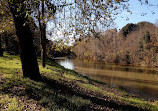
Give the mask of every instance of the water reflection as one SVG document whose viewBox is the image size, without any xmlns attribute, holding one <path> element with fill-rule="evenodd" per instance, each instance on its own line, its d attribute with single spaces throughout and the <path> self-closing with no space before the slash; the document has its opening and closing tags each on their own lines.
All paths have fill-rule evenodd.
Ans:
<svg viewBox="0 0 158 111">
<path fill-rule="evenodd" d="M 66 68 L 74 70 L 91 78 L 103 82 L 107 83 L 111 85 L 111 87 L 121 87 L 125 89 L 130 92 L 140 96 L 146 99 L 152 99 L 150 100 L 157 99 L 158 99 L 158 70 L 157 68 L 153 68 L 135 67 L 123 66 L 111 64 L 106 64 L 99 62 L 85 62 L 80 60 L 74 59 L 73 60 L 62 58 L 58 58 L 57 61 L 58 63 Z"/>
<path fill-rule="evenodd" d="M 60 65 L 65 67 L 66 68 L 73 70 L 74 70 L 74 66 L 72 61 L 68 59 L 64 59 L 66 60 L 59 60 Z"/>
</svg>

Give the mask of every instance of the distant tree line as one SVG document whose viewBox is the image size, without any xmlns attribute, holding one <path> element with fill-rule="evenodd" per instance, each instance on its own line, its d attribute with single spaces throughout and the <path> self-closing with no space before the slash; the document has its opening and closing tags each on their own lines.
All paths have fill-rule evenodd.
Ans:
<svg viewBox="0 0 158 111">
<path fill-rule="evenodd" d="M 84 39 L 78 39 L 75 43 L 74 48 L 73 46 L 73 51 L 76 55 L 78 57 L 82 59 L 86 59 L 94 61 L 103 61 L 109 63 L 114 63 L 128 65 L 135 65 L 148 66 L 152 66 L 157 67 L 158 65 L 158 27 L 155 25 L 151 23 L 147 22 L 140 22 L 137 24 L 128 24 L 122 28 L 118 33 L 116 29 L 113 29 L 109 30 L 102 34 L 100 34 L 100 37 L 96 36 L 95 34 L 90 36 L 82 37 Z"/>
</svg>

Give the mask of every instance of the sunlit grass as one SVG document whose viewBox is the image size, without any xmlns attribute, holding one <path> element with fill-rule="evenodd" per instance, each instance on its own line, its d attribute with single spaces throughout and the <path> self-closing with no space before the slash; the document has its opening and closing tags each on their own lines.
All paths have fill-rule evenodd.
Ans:
<svg viewBox="0 0 158 111">
<path fill-rule="evenodd" d="M 0 57 L 0 76 L 4 76 L 2 77 L 6 79 L 4 84 L 0 84 L 0 90 L 7 94 L 4 94 L 0 93 L 0 111 L 6 104 L 10 104 L 7 108 L 12 110 L 15 109 L 20 110 L 26 106 L 22 105 L 19 105 L 19 101 L 17 101 L 16 95 L 13 96 L 9 95 L 15 92 L 10 91 L 10 89 L 14 89 L 14 87 L 20 87 L 24 88 L 24 95 L 28 100 L 32 98 L 34 101 L 38 101 L 38 104 L 40 104 L 44 110 L 63 110 L 61 111 L 71 110 L 75 111 L 76 110 L 81 110 L 86 107 L 91 105 L 92 103 L 91 101 L 82 97 L 74 95 L 64 94 L 61 92 L 57 90 L 51 89 L 53 88 L 45 83 L 39 82 L 37 82 L 32 80 L 28 78 L 22 78 L 21 62 L 20 61 L 19 56 L 8 55 L 5 52 L 4 57 Z M 132 97 L 116 95 L 115 93 L 107 91 L 91 83 L 95 82 L 71 70 L 63 68 L 63 67 L 49 60 L 47 60 L 47 64 L 46 68 L 44 68 L 40 65 L 39 66 L 40 70 L 40 73 L 48 78 L 68 85 L 72 84 L 73 85 L 74 84 L 79 87 L 85 91 L 90 92 L 94 92 L 94 93 L 113 98 L 118 99 L 123 102 L 142 108 L 144 108 L 155 111 L 158 110 L 158 103 L 156 100 L 155 102 L 145 101 L 139 98 L 132 98 Z M 122 91 L 118 90 L 117 91 L 123 95 L 127 95 L 128 94 Z M 39 58 L 38 60 L 39 64 L 41 62 Z M 101 84 L 105 87 L 107 87 L 108 86 Z M 18 94 L 21 90 L 17 92 Z M 96 84 L 100 84 L 98 83 L 96 82 Z"/>
<path fill-rule="evenodd" d="M 6 111 L 6 109 L 9 111 L 16 111 L 21 109 L 19 108 L 17 99 L 15 97 L 11 97 L 11 96 L 4 94 L 6 95 L 0 95 L 0 105 L 1 111 Z"/>
<path fill-rule="evenodd" d="M 25 94 L 27 91 L 26 98 L 34 98 L 35 100 L 37 99 L 39 104 L 40 104 L 46 108 L 45 110 L 56 110 L 54 111 L 60 110 L 64 111 L 71 110 L 80 110 L 85 106 L 89 105 L 90 103 L 90 101 L 81 97 L 66 95 L 61 94 L 55 91 L 49 86 L 47 86 L 47 84 L 41 82 L 37 82 L 29 79 L 30 78 L 22 78 L 21 69 L 20 71 L 21 65 L 20 60 L 15 56 L 9 56 L 6 54 L 5 53 L 4 58 L 0 58 L 0 73 L 4 75 L 2 76 L 6 79 L 5 84 L 0 84 L 0 90 L 4 91 L 7 90 L 9 90 L 13 88 L 18 86 L 21 87 L 21 86 L 25 87 Z M 21 107 L 24 107 L 22 106 L 18 106 L 19 102 L 14 98 L 10 97 L 6 95 L 2 95 L 1 98 L 3 98 L 0 102 L 1 106 L 0 109 L 3 109 L 4 105 L 9 104 L 7 108 L 7 110 L 21 110 Z M 59 80 L 59 76 L 55 74 L 59 74 L 62 69 L 61 69 L 57 67 L 54 69 L 57 71 L 52 70 L 52 67 L 56 67 L 47 65 L 46 68 L 42 68 L 40 65 L 40 72 L 46 75 L 46 73 L 52 76 L 58 80 Z M 19 75 L 20 76 L 16 76 L 17 72 Z M 13 92 L 9 92 L 7 91 L 7 93 L 11 93 Z M 10 57 L 9 59 L 7 58 Z"/>
<path fill-rule="evenodd" d="M 120 100 L 133 104 L 143 108 L 145 108 L 149 110 L 156 111 L 158 111 L 158 104 L 154 102 L 145 101 L 140 99 L 141 98 L 133 98 L 129 97 L 125 98 L 124 97 L 120 97 L 119 96 Z"/>
</svg>

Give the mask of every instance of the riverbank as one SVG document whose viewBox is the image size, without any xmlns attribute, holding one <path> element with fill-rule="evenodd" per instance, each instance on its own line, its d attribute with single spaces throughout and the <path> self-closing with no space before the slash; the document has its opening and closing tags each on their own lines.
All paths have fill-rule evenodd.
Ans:
<svg viewBox="0 0 158 111">
<path fill-rule="evenodd" d="M 131 95 L 124 91 L 116 88 L 111 88 L 107 85 L 90 79 L 75 72 L 76 71 L 65 69 L 65 68 L 50 60 L 47 60 L 47 64 L 46 68 L 42 68 L 40 64 L 40 67 L 39 65 L 41 74 L 44 78 L 39 81 L 34 81 L 27 78 L 23 78 L 22 75 L 21 65 L 19 56 L 16 56 L 5 54 L 4 57 L 0 57 L 0 110 L 42 110 L 69 110 L 73 111 L 78 110 L 130 110 L 158 110 L 158 101 L 150 102 L 152 101 L 146 101 L 140 98 L 137 98 L 133 95 Z M 40 59 L 37 61 L 41 62 Z"/>
<path fill-rule="evenodd" d="M 126 92 L 133 94 L 138 96 L 136 97 L 142 98 L 146 100 L 158 100 L 158 93 L 157 95 L 158 89 L 158 69 L 156 68 L 139 67 L 125 66 L 115 64 L 111 64 L 102 62 L 94 62 L 86 61 L 79 59 L 71 59 L 63 58 L 58 57 L 60 58 L 55 58 L 55 61 L 66 68 L 73 70 L 92 79 L 97 80 L 104 83 L 108 84 L 112 87 L 118 87 L 122 89 L 128 91 Z"/>
</svg>

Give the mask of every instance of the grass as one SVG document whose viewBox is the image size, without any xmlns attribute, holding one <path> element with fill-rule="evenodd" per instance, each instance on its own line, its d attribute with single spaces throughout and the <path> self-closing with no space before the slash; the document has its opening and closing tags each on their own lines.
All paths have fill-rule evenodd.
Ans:
<svg viewBox="0 0 158 111">
<path fill-rule="evenodd" d="M 144 99 L 130 97 L 126 92 L 117 89 L 111 88 L 106 85 L 90 79 L 79 74 L 74 71 L 67 69 L 48 59 L 46 68 L 42 68 L 39 64 L 41 74 L 49 80 L 45 82 L 38 81 L 34 81 L 28 78 L 23 78 L 22 75 L 21 64 L 19 56 L 7 55 L 9 54 L 5 53 L 4 57 L 0 57 L 0 110 L 7 110 L 11 111 L 20 110 L 18 111 L 27 110 L 40 110 L 47 111 L 51 110 L 58 111 L 65 111 L 72 110 L 70 111 L 91 110 L 109 110 L 107 109 L 123 110 L 128 109 L 128 105 L 132 108 L 136 108 L 140 109 L 158 111 L 158 101 L 153 102 L 142 100 Z M 40 65 L 40 59 L 38 59 Z"/>
<path fill-rule="evenodd" d="M 12 98 L 7 95 L 0 95 L 0 104 L 1 102 L 0 107 L 4 107 L 8 109 L 6 110 L 8 110 L 11 111 L 9 110 L 15 111 L 16 110 L 20 110 L 19 106 L 18 108 L 18 103 L 16 98 L 14 97 Z"/>
</svg>

